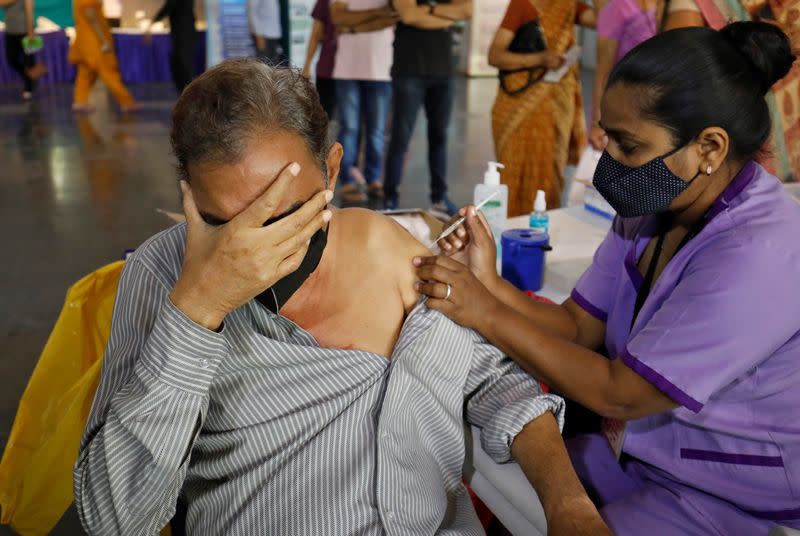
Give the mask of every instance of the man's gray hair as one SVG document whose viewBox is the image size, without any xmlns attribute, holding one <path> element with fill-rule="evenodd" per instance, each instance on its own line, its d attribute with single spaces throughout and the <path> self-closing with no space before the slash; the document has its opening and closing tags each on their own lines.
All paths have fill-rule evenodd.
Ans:
<svg viewBox="0 0 800 536">
<path fill-rule="evenodd" d="M 182 178 L 189 180 L 188 166 L 193 163 L 209 163 L 230 164 L 240 160 L 246 143 L 256 137 L 283 131 L 293 132 L 301 137 L 327 179 L 327 157 L 331 144 L 328 133 L 329 120 L 311 83 L 296 70 L 272 67 L 256 59 L 249 58 L 228 60 L 208 70 L 188 85 L 178 100 L 172 115 L 171 143 L 173 152 L 178 160 L 178 171 Z"/>
</svg>

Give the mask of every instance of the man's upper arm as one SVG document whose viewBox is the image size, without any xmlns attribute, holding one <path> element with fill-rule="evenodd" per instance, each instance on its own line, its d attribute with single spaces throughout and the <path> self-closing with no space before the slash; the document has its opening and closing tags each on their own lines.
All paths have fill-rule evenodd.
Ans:
<svg viewBox="0 0 800 536">
<path fill-rule="evenodd" d="M 516 436 L 527 424 L 548 411 L 553 413 L 558 421 L 559 426 L 563 426 L 564 410 L 564 401 L 559 396 L 544 393 L 539 383 L 501 352 L 478 334 L 473 332 L 473 352 L 471 368 L 465 387 L 466 409 L 466 418 L 468 422 L 482 428 L 481 440 L 483 449 L 498 463 L 504 463 L 512 460 L 511 446 Z"/>
</svg>

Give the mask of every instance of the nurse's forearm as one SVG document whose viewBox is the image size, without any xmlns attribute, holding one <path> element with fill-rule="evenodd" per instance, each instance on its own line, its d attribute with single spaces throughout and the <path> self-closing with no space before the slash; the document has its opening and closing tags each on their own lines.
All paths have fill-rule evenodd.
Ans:
<svg viewBox="0 0 800 536">
<path fill-rule="evenodd" d="M 578 326 L 569 311 L 561 305 L 536 301 L 520 291 L 505 279 L 498 277 L 490 290 L 500 301 L 527 318 L 537 323 L 542 329 L 554 336 L 575 342 L 578 332 Z"/>
<path fill-rule="evenodd" d="M 527 318 L 506 305 L 499 304 L 496 310 L 486 316 L 486 324 L 478 329 L 489 341 L 507 354 L 536 379 L 544 382 L 564 396 L 576 401 L 602 416 L 624 420 L 630 420 L 670 410 L 677 407 L 676 403 L 628 367 L 618 359 L 610 360 L 600 354 L 574 343 L 547 333 L 538 323 Z"/>
</svg>

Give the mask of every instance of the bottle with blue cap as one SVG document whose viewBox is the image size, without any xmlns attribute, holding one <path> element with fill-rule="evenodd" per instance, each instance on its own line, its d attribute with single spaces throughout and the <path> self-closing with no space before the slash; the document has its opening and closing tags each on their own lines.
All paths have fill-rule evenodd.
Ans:
<svg viewBox="0 0 800 536">
<path fill-rule="evenodd" d="M 543 190 L 537 190 L 534 205 L 534 209 L 529 218 L 529 226 L 531 229 L 547 233 L 549 232 L 549 217 L 547 213 L 547 209 L 545 193 Z"/>
<path fill-rule="evenodd" d="M 508 186 L 500 183 L 500 174 L 498 170 L 504 168 L 502 164 L 490 161 L 487 165 L 487 169 L 485 173 L 483 182 L 476 185 L 474 192 L 474 204 L 477 205 L 493 194 L 496 194 L 483 206 L 482 211 L 490 226 L 499 252 L 501 236 L 506 224 L 507 217 L 508 195 Z"/>
</svg>

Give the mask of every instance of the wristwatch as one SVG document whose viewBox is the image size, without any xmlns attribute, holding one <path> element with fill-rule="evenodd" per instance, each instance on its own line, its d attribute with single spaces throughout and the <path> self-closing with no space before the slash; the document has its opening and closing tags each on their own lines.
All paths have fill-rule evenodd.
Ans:
<svg viewBox="0 0 800 536">
<path fill-rule="evenodd" d="M 429 0 L 428 2 L 429 10 L 429 14 L 433 15 L 434 13 L 435 7 L 439 4 L 434 0 Z"/>
</svg>

